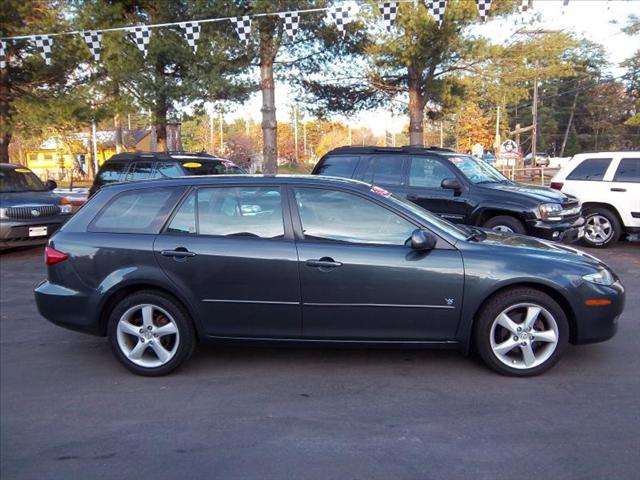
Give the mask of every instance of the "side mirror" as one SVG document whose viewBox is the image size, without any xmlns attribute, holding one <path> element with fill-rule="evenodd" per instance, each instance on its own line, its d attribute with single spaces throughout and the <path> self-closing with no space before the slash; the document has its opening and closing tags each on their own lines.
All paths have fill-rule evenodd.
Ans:
<svg viewBox="0 0 640 480">
<path fill-rule="evenodd" d="M 416 229 L 412 234 L 410 238 L 410 247 L 414 250 L 423 251 L 428 250 L 432 250 L 435 246 L 437 242 L 437 238 L 432 233 L 425 230 L 420 229 Z"/>
<path fill-rule="evenodd" d="M 450 189 L 455 191 L 459 191 L 463 189 L 459 181 L 455 178 L 444 178 L 441 183 L 441 187 L 444 189 Z"/>
<path fill-rule="evenodd" d="M 45 184 L 46 188 L 51 191 L 56 189 L 58 186 L 56 182 L 52 180 L 47 180 Z"/>
</svg>

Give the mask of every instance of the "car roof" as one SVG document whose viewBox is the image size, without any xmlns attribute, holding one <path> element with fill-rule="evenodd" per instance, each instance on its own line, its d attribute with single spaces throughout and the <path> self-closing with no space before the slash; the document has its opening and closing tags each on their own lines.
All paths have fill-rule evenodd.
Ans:
<svg viewBox="0 0 640 480">
<path fill-rule="evenodd" d="M 220 161 L 226 160 L 207 153 L 171 152 L 124 152 L 122 153 L 113 155 L 104 163 L 115 161 L 131 161 L 143 159 L 169 161 L 175 161 L 177 162 L 185 160 L 194 159 L 209 161 L 215 160 Z"/>
<path fill-rule="evenodd" d="M 324 186 L 337 186 L 350 187 L 363 190 L 369 190 L 371 185 L 361 181 L 338 177 L 311 175 L 215 175 L 187 176 L 142 180 L 106 185 L 101 189 L 119 189 L 123 190 L 167 186 L 186 186 L 238 184 L 255 185 L 271 185 L 275 184 L 286 185 L 290 184 Z"/>
<path fill-rule="evenodd" d="M 404 154 L 427 153 L 457 153 L 453 150 L 434 146 L 410 146 L 392 147 L 370 146 L 344 146 L 333 149 L 325 154 L 325 157 L 330 155 L 363 154 L 388 153 Z"/>
<path fill-rule="evenodd" d="M 14 170 L 18 168 L 24 169 L 27 168 L 21 165 L 8 163 L 7 163 L 0 163 L 0 170 Z"/>
<path fill-rule="evenodd" d="M 572 157 L 573 159 L 596 158 L 608 158 L 612 156 L 632 155 L 636 156 L 640 155 L 640 151 L 603 151 L 599 152 L 585 152 L 576 154 Z"/>
</svg>

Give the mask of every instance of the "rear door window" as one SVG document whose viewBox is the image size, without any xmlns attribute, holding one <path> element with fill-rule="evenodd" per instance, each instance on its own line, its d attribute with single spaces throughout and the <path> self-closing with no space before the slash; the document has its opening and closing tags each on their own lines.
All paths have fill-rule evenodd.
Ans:
<svg viewBox="0 0 640 480">
<path fill-rule="evenodd" d="M 360 158 L 359 156 L 335 156 L 325 158 L 318 168 L 316 172 L 317 175 L 331 176 L 347 178 L 352 178 Z"/>
<path fill-rule="evenodd" d="M 432 158 L 420 157 L 412 157 L 411 160 L 408 179 L 409 179 L 409 185 L 413 187 L 440 189 L 442 181 L 446 178 L 455 178 L 455 174 L 440 161 Z"/>
<path fill-rule="evenodd" d="M 605 174 L 611 162 L 612 158 L 594 158 L 590 159 L 586 159 L 579 164 L 567 177 L 567 180 L 598 181 L 603 180 Z"/>
<path fill-rule="evenodd" d="M 620 162 L 615 174 L 613 181 L 619 182 L 623 182 L 640 183 L 640 158 L 623 158 Z"/>
<path fill-rule="evenodd" d="M 100 212 L 89 226 L 88 230 L 92 232 L 115 233 L 158 233 L 167 216 L 173 209 L 175 204 L 185 189 L 184 187 L 164 187 L 160 188 L 154 188 L 131 190 L 123 192 L 115 196 Z"/>
<path fill-rule="evenodd" d="M 122 180 L 123 174 L 126 169 L 126 162 L 109 162 L 103 165 L 98 175 L 96 183 L 102 185 L 118 182 Z"/>
<path fill-rule="evenodd" d="M 367 183 L 394 186 L 401 185 L 402 181 L 404 163 L 406 156 L 390 155 L 378 155 L 370 158 L 368 166 L 365 172 L 363 180 Z"/>
</svg>

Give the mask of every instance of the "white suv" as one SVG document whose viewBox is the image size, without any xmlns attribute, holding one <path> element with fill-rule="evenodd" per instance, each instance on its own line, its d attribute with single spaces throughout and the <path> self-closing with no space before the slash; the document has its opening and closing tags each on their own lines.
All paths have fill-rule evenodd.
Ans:
<svg viewBox="0 0 640 480">
<path fill-rule="evenodd" d="M 583 215 L 586 219 L 584 242 L 588 247 L 605 247 L 618 240 L 624 234 L 636 237 L 640 232 L 640 152 L 602 152 L 575 155 L 551 180 L 551 187 L 575 196 L 583 203 Z"/>
</svg>

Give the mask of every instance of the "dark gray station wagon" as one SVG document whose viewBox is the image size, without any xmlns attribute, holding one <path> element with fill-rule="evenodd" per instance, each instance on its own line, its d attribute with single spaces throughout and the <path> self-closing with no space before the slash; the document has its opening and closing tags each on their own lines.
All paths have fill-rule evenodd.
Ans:
<svg viewBox="0 0 640 480">
<path fill-rule="evenodd" d="M 606 340 L 614 335 L 624 302 L 624 290 L 617 276 L 602 262 L 572 248 L 532 238 L 452 224 L 380 188 L 352 180 L 309 176 L 276 177 L 220 176 L 155 180 L 108 186 L 100 190 L 50 241 L 45 253 L 49 276 L 34 291 L 40 313 L 51 321 L 64 327 L 108 337 L 116 356 L 129 370 L 142 375 L 164 375 L 189 358 L 197 341 L 249 341 L 267 343 L 329 343 L 333 345 L 401 345 L 454 348 L 466 353 L 475 348 L 488 365 L 500 373 L 518 376 L 539 374 L 555 364 L 568 343 L 580 344 Z"/>
</svg>

